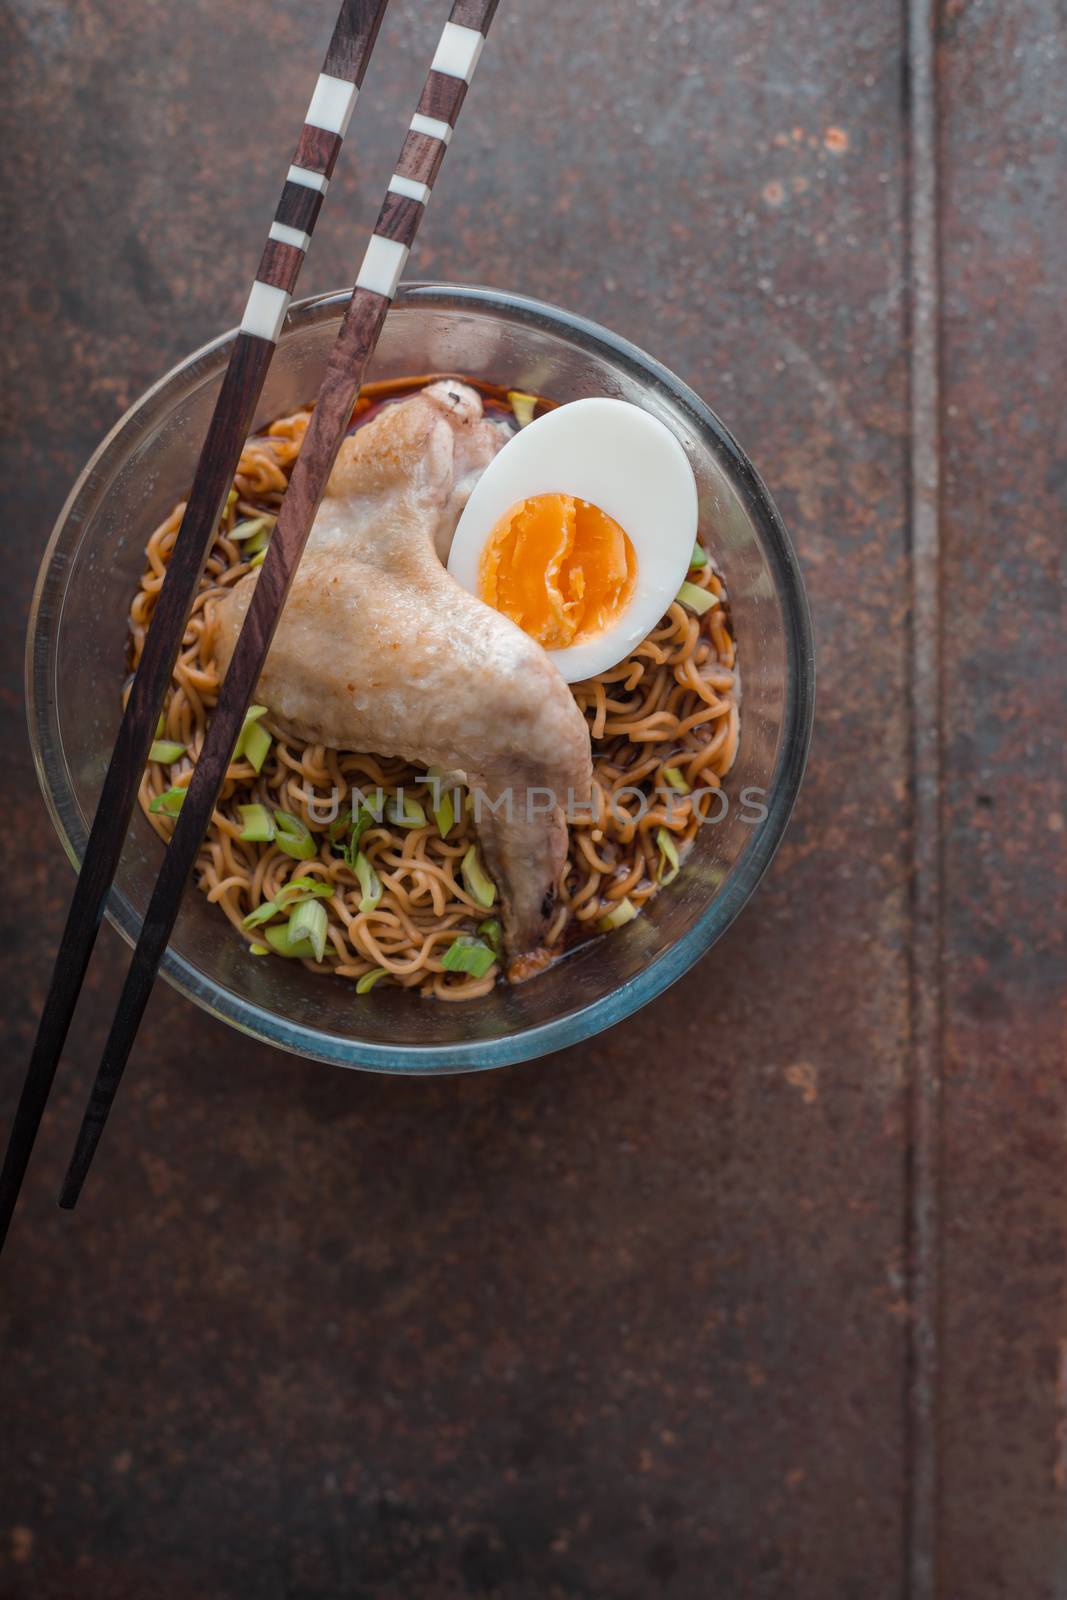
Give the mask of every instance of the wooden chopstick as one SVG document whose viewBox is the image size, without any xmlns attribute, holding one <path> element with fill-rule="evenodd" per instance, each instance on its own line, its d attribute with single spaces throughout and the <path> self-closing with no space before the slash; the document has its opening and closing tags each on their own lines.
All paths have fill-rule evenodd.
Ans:
<svg viewBox="0 0 1067 1600">
<path fill-rule="evenodd" d="M 199 459 L 191 491 L 109 763 L 61 941 L 0 1176 L 0 1245 L 2 1249 L 116 872 L 157 721 L 207 556 L 217 535 L 221 512 L 254 416 L 277 340 L 389 0 L 344 0 L 288 173 Z"/>
<path fill-rule="evenodd" d="M 176 917 L 183 892 L 222 785 L 290 587 L 341 443 L 346 434 L 368 360 L 373 352 L 443 159 L 499 0 L 455 0 L 380 211 L 322 382 L 261 571 L 153 892 L 60 1195 L 60 1205 L 71 1209 L 76 1203 L 116 1093 Z"/>
</svg>

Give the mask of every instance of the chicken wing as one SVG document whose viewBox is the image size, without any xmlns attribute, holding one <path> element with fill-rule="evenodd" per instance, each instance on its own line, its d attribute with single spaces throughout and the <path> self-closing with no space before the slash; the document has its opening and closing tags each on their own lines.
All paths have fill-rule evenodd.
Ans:
<svg viewBox="0 0 1067 1600">
<path fill-rule="evenodd" d="M 456 583 L 443 566 L 460 512 L 483 468 L 505 440 L 499 428 L 484 418 L 476 390 L 445 380 L 387 408 L 343 444 L 256 691 L 276 728 L 313 744 L 390 756 L 460 772 L 482 796 L 475 814 L 486 862 L 501 891 L 504 930 L 513 971 L 526 970 L 544 941 L 566 852 L 565 806 L 587 803 L 592 783 L 588 729 L 568 687 L 538 643 Z M 250 573 L 217 604 L 219 666 L 227 667 L 257 578 Z"/>
</svg>

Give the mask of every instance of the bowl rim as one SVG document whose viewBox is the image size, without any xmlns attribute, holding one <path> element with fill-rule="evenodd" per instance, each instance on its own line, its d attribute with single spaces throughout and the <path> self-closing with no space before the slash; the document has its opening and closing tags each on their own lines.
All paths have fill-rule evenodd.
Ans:
<svg viewBox="0 0 1067 1600">
<path fill-rule="evenodd" d="M 551 303 L 492 287 L 419 281 L 400 285 L 394 304 L 397 310 L 419 308 L 482 311 L 559 336 L 580 347 L 599 349 L 689 416 L 696 432 L 710 437 L 730 471 L 735 491 L 760 533 L 782 605 L 786 664 L 782 738 L 765 797 L 766 813 L 724 884 L 684 934 L 653 957 L 638 975 L 611 992 L 570 1013 L 500 1039 L 473 1039 L 446 1046 L 388 1045 L 365 1042 L 295 1022 L 225 989 L 169 947 L 159 970 L 166 981 L 208 1013 L 251 1036 L 304 1057 L 361 1070 L 412 1075 L 434 1075 L 496 1068 L 576 1045 L 629 1016 L 677 981 L 723 934 L 747 902 L 773 859 L 796 801 L 808 757 L 814 717 L 815 666 L 812 624 L 799 562 L 778 510 L 756 469 L 724 424 L 690 387 L 636 345 L 595 322 Z M 49 653 L 37 635 L 45 598 L 65 592 L 65 561 L 55 557 L 80 527 L 70 518 L 82 494 L 109 461 L 118 443 L 180 374 L 212 359 L 237 336 L 234 329 L 206 343 L 169 369 L 125 411 L 93 452 L 64 502 L 42 557 L 30 608 L 26 649 L 27 720 L 35 770 L 53 824 L 72 866 L 80 868 L 81 851 L 67 824 L 79 814 L 61 751 L 46 750 L 50 696 Z M 350 288 L 311 296 L 291 304 L 281 339 L 329 318 L 349 301 Z M 121 890 L 113 889 L 105 916 L 132 948 L 142 920 Z"/>
</svg>

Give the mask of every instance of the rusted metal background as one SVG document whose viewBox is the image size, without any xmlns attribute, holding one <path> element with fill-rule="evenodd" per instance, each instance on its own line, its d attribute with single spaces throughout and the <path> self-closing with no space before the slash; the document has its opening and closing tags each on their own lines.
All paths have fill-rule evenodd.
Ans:
<svg viewBox="0 0 1067 1600">
<path fill-rule="evenodd" d="M 243 1040 L 161 988 L 88 1196 L 73 1220 L 53 1200 L 124 955 L 106 931 L 1 1274 L 0 1594 L 18 1600 L 496 1597 L 795 1596 L 813 1600 L 1061 1600 L 1067 1593 L 1067 1092 L 1062 1011 L 1065 439 L 1065 24 L 1057 0 L 942 0 L 929 37 L 921 0 L 775 0 L 762 4 L 606 0 L 602 5 L 504 6 L 411 272 L 494 283 L 561 301 L 638 340 L 705 394 L 755 456 L 794 532 L 819 632 L 820 712 L 810 773 L 787 843 L 753 906 L 697 971 L 631 1023 L 570 1054 L 483 1077 L 430 1083 L 380 1080 L 298 1062 Z M 6 1008 L 2 1115 L 11 1109 L 71 884 L 32 777 L 20 706 L 23 624 L 40 552 L 72 477 L 125 405 L 186 350 L 235 322 L 334 9 L 329 0 L 9 0 L 3 106 L 8 187 L 3 659 Z M 436 7 L 396 0 L 302 285 L 308 293 L 350 280 L 441 18 Z"/>
</svg>

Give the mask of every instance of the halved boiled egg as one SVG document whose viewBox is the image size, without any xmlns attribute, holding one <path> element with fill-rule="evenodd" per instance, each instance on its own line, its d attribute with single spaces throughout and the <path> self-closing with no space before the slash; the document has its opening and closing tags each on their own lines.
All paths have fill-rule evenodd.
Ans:
<svg viewBox="0 0 1067 1600">
<path fill-rule="evenodd" d="M 626 657 L 665 614 L 687 575 L 697 531 L 697 493 L 693 471 L 679 441 L 663 423 L 635 405 L 609 398 L 589 398 L 563 405 L 527 425 L 504 446 L 481 476 L 457 525 L 447 569 L 463 587 L 505 615 L 543 646 L 567 682 L 593 677 Z"/>
</svg>

